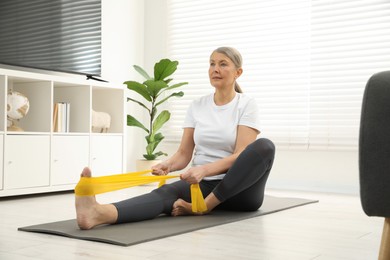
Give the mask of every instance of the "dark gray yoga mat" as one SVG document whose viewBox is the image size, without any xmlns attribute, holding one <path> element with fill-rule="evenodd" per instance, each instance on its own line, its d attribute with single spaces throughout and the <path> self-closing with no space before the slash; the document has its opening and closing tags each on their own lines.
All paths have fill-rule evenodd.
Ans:
<svg viewBox="0 0 390 260">
<path fill-rule="evenodd" d="M 144 242 L 180 234 L 210 227 L 229 223 L 272 213 L 312 203 L 319 201 L 297 198 L 293 198 L 265 196 L 264 202 L 262 206 L 258 211 L 252 212 L 214 211 L 207 215 L 199 216 L 185 216 L 181 217 L 161 216 L 152 220 L 130 223 L 114 225 L 105 225 L 97 227 L 91 230 L 79 230 L 75 219 L 29 226 L 18 228 L 21 231 L 35 232 L 63 236 L 79 239 L 102 242 L 107 243 L 124 246 L 128 246 Z"/>
</svg>

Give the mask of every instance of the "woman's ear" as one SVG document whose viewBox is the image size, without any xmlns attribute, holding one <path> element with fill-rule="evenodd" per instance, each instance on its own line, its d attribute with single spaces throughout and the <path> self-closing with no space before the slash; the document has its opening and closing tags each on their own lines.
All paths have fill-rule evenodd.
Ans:
<svg viewBox="0 0 390 260">
<path fill-rule="evenodd" d="M 243 74 L 243 70 L 244 69 L 240 68 L 238 70 L 237 68 L 236 75 L 235 79 L 236 77 L 236 79 L 241 76 L 242 72 Z"/>
</svg>

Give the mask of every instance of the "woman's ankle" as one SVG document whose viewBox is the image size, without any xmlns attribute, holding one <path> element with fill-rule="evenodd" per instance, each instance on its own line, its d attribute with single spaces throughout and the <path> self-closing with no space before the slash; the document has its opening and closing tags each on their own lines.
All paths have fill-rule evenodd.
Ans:
<svg viewBox="0 0 390 260">
<path fill-rule="evenodd" d="M 215 196 L 213 192 L 212 192 L 205 198 L 205 202 L 207 207 L 207 212 L 209 212 L 211 211 L 221 203 L 221 201 Z"/>
</svg>

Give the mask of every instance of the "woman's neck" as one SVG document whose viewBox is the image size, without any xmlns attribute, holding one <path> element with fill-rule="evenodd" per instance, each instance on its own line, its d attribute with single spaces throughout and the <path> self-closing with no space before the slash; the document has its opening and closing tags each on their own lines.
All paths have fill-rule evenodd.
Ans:
<svg viewBox="0 0 390 260">
<path fill-rule="evenodd" d="M 236 95 L 236 93 L 233 89 L 232 91 L 216 91 L 214 95 L 214 100 L 215 104 L 219 106 L 227 104 L 233 100 Z"/>
</svg>

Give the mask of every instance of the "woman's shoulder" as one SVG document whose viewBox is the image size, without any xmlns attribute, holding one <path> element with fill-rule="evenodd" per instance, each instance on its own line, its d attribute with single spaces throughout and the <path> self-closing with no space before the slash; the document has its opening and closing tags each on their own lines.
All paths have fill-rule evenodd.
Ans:
<svg viewBox="0 0 390 260">
<path fill-rule="evenodd" d="M 196 106 L 201 106 L 205 105 L 209 103 L 213 100 L 213 94 L 209 94 L 199 97 L 192 101 L 192 104 Z"/>
<path fill-rule="evenodd" d="M 254 97 L 248 94 L 242 93 L 237 93 L 239 98 L 239 102 L 244 105 L 249 104 L 256 104 L 256 101 Z"/>
</svg>

